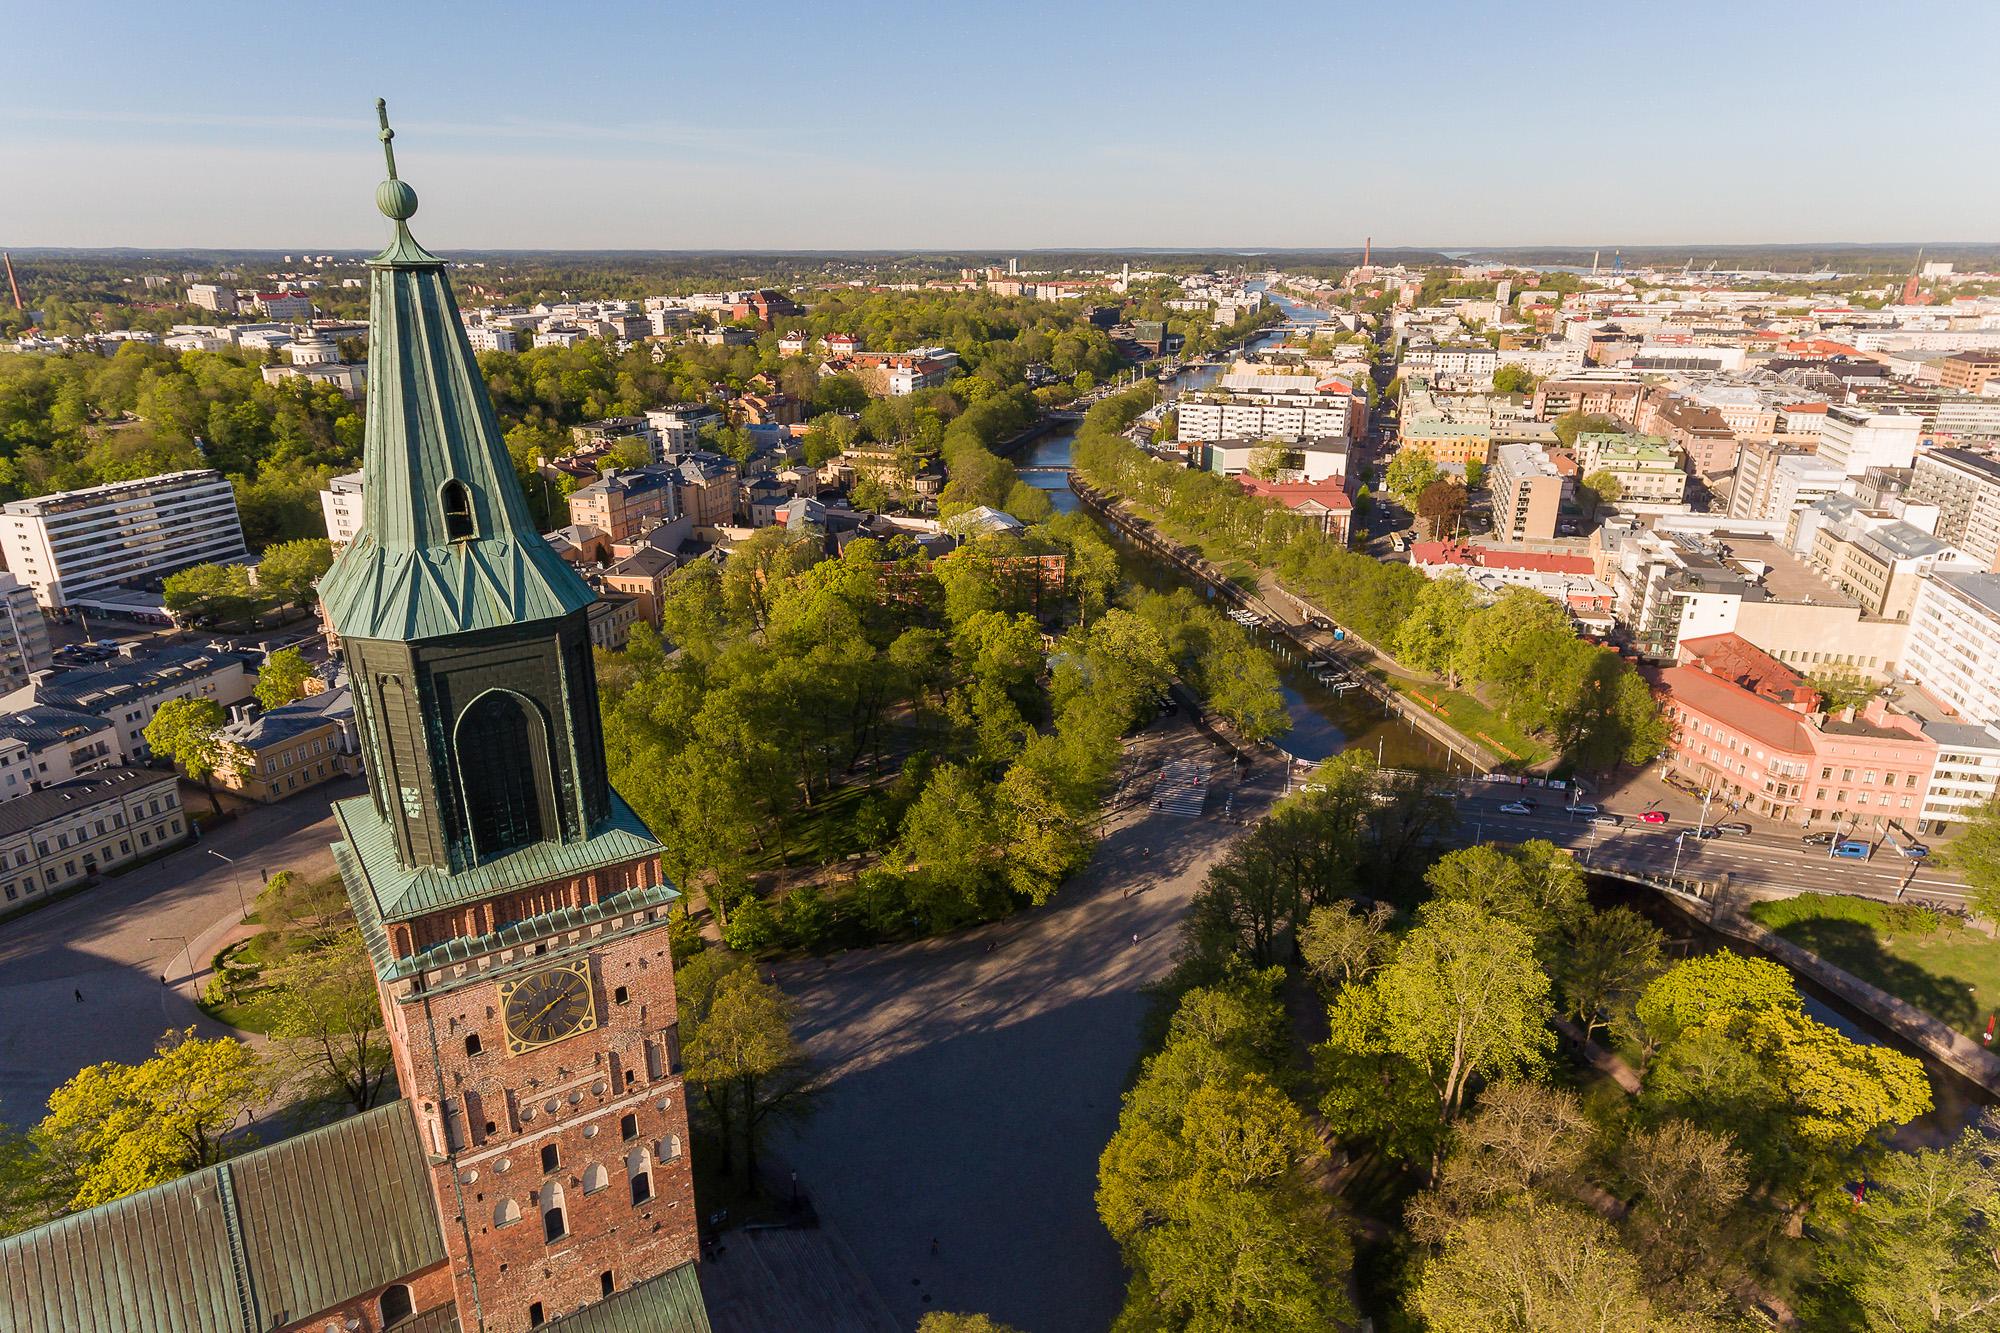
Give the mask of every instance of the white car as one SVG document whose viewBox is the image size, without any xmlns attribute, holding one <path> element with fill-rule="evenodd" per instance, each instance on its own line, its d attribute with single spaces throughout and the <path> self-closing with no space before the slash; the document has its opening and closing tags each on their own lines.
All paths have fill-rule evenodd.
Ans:
<svg viewBox="0 0 2000 1333">
<path fill-rule="evenodd" d="M 1593 803 L 1579 802 L 1566 806 L 1566 813 L 1581 815 L 1594 815 L 1599 813 L 1599 806 Z"/>
<path fill-rule="evenodd" d="M 1518 815 L 1529 815 L 1532 811 L 1532 807 L 1523 802 L 1515 801 L 1504 804 L 1499 807 L 1500 813 Z"/>
</svg>

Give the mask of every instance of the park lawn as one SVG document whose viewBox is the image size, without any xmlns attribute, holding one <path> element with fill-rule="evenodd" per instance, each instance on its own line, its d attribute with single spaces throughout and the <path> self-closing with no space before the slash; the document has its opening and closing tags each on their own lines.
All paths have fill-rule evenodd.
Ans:
<svg viewBox="0 0 2000 1333">
<path fill-rule="evenodd" d="M 1773 927 L 1775 933 L 1860 978 L 1937 1017 L 1974 1039 L 1981 1037 L 1988 1016 L 2000 1010 L 2000 942 L 1947 916 L 1933 929 L 1897 929 L 1888 921 L 1855 921 L 1845 909 L 1838 915 L 1804 915 Z"/>
<path fill-rule="evenodd" d="M 1502 714 L 1486 705 L 1467 692 L 1450 690 L 1439 684 L 1418 684 L 1391 673 L 1378 672 L 1378 677 L 1402 694 L 1421 704 L 1437 716 L 1441 705 L 1443 719 L 1461 732 L 1513 762 L 1530 765 L 1541 763 L 1551 755 L 1548 747 L 1525 733 Z"/>
</svg>

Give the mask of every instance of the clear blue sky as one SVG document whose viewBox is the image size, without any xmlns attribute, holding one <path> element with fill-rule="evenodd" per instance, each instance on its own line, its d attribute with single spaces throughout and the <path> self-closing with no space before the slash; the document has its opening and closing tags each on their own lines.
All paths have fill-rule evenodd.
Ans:
<svg viewBox="0 0 2000 1333">
<path fill-rule="evenodd" d="M 1995 239 L 2000 232 L 2000 100 L 1991 91 L 2000 5 L 1739 0 L 1727 4 L 1523 3 L 1208 4 L 939 0 L 922 3 L 518 4 L 489 0 L 301 5 L 70 1 L 8 7 L 3 43 L 13 53 L 0 102 L 0 244 L 349 248 L 380 240 L 372 99 L 389 98 L 403 174 L 422 194 L 416 233 L 434 248 L 777 248 L 1117 246 L 1295 246 L 1505 244 Z"/>
</svg>

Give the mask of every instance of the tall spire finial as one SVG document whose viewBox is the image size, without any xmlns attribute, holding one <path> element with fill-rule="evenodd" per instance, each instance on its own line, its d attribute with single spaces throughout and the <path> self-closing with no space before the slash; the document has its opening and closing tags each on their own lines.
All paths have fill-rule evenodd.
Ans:
<svg viewBox="0 0 2000 1333">
<path fill-rule="evenodd" d="M 417 212 L 418 200 L 414 188 L 400 180 L 397 174 L 393 148 L 394 132 L 389 125 L 385 99 L 378 98 L 376 104 L 380 126 L 379 137 L 382 143 L 387 164 L 388 178 L 377 187 L 376 196 L 378 211 L 401 224 Z"/>
<path fill-rule="evenodd" d="M 393 144 L 394 132 L 389 123 L 386 108 L 386 99 L 378 98 L 376 104 L 380 128 L 379 137 L 383 145 L 387 165 L 388 177 L 392 181 L 398 179 L 394 157 Z"/>
</svg>

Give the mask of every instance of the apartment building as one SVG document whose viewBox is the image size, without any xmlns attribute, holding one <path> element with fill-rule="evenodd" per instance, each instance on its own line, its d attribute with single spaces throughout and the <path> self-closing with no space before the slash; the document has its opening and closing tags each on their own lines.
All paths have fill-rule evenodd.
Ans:
<svg viewBox="0 0 2000 1333">
<path fill-rule="evenodd" d="M 302 293 L 290 291 L 256 293 L 253 298 L 254 307 L 268 320 L 292 323 L 308 323 L 313 317 L 314 307 L 310 296 Z"/>
<path fill-rule="evenodd" d="M 1585 477 L 1601 472 L 1609 473 L 1619 483 L 1621 507 L 1677 505 L 1684 501 L 1688 479 L 1675 451 L 1659 436 L 1585 432 L 1576 436 L 1575 449 L 1579 473 Z"/>
<path fill-rule="evenodd" d="M 362 767 L 351 691 L 343 684 L 265 711 L 253 700 L 240 702 L 230 709 L 229 721 L 221 731 L 222 757 L 214 772 L 217 784 L 260 804 L 274 802 L 345 776 L 360 776 Z"/>
<path fill-rule="evenodd" d="M 224 314 L 233 314 L 238 311 L 239 305 L 236 291 L 232 288 L 215 284 L 191 284 L 187 289 L 187 302 L 191 305 Z"/>
<path fill-rule="evenodd" d="M 1406 418 L 1401 424 L 1398 449 L 1415 449 L 1440 467 L 1462 472 L 1471 462 L 1490 467 L 1494 450 L 1494 430 L 1490 420 L 1475 421 L 1443 415 L 1417 415 Z"/>
<path fill-rule="evenodd" d="M 1283 441 L 1256 439 L 1228 439 L 1211 442 L 1200 447 L 1204 468 L 1219 475 L 1235 475 L 1252 471 L 1263 473 L 1277 481 L 1316 483 L 1347 476 L 1349 443 L 1345 437 L 1322 437 Z"/>
<path fill-rule="evenodd" d="M 2000 458 L 1959 448 L 1936 448 L 1917 456 L 1905 497 L 1912 503 L 1936 505 L 1938 512 L 1936 535 L 1960 549 L 1984 570 L 2000 569 Z"/>
<path fill-rule="evenodd" d="M 60 784 L 118 763 L 118 751 L 111 723 L 93 715 L 54 707 L 35 706 L 0 714 L 0 801 L 12 800 L 48 786 Z"/>
<path fill-rule="evenodd" d="M 1288 403 L 1275 400 L 1295 395 L 1184 395 L 1176 401 L 1177 441 L 1184 445 L 1236 439 L 1297 441 L 1308 438 L 1351 437 L 1358 419 L 1351 398 L 1313 394 L 1296 396 L 1301 401 Z"/>
<path fill-rule="evenodd" d="M 16 911 L 101 873 L 172 847 L 186 840 L 189 828 L 179 800 L 177 777 L 173 773 L 121 766 L 81 777 L 0 804 L 0 915 Z"/>
<path fill-rule="evenodd" d="M 1972 818 L 2000 794 L 2000 732 L 1991 727 L 1951 721 L 1924 721 L 1923 730 L 1938 748 L 1934 768 L 1926 785 L 1919 832 L 1938 834 Z"/>
<path fill-rule="evenodd" d="M 651 529 L 678 516 L 676 473 L 672 467 L 657 465 L 631 470 L 607 469 L 598 481 L 575 491 L 569 498 L 570 523 L 597 528 L 615 545 L 635 542 Z"/>
<path fill-rule="evenodd" d="M 320 492 L 322 510 L 331 547 L 336 555 L 353 541 L 360 531 L 363 517 L 364 472 L 359 470 L 331 478 L 327 489 Z"/>
<path fill-rule="evenodd" d="M 1511 443 L 1498 446 L 1488 479 L 1490 492 L 1494 537 L 1504 542 L 1554 537 L 1567 479 L 1544 447 Z"/>
<path fill-rule="evenodd" d="M 9 573 L 0 572 L 0 694 L 20 687 L 34 673 L 52 665 L 53 651 L 47 624 L 32 589 Z"/>
<path fill-rule="evenodd" d="M 1845 478 L 1844 472 L 1812 454 L 1798 451 L 1795 446 L 1767 442 L 1744 446 L 1730 494 L 1728 514 L 1732 518 L 1784 520 L 1788 515 L 1839 491 Z"/>
<path fill-rule="evenodd" d="M 1536 388 L 1533 402 L 1535 414 L 1548 421 L 1573 412 L 1607 417 L 1630 424 L 1636 423 L 1641 405 L 1651 390 L 1641 377 L 1624 371 L 1605 370 L 1578 374 L 1545 381 Z"/>
<path fill-rule="evenodd" d="M 1933 570 L 1971 564 L 1961 551 L 1902 520 L 1883 523 L 1836 522 L 1820 525 L 1813 534 L 1811 546 L 1805 554 L 1807 564 L 1860 602 L 1867 616 L 1906 621 L 1916 598 L 1920 577 Z"/>
<path fill-rule="evenodd" d="M 119 762 L 140 763 L 152 756 L 143 731 L 163 703 L 176 698 L 206 698 L 226 708 L 253 695 L 256 661 L 251 655 L 216 649 L 177 647 L 146 653 L 129 644 L 121 646 L 122 658 L 105 664 L 37 674 L 30 682 L 0 699 L 0 710 L 18 712 L 40 705 L 87 714 L 111 723 Z"/>
<path fill-rule="evenodd" d="M 1910 614 L 1908 639 L 1901 672 L 1962 720 L 1988 726 L 2000 725 L 2000 633 L 2000 574 L 1988 572 L 1937 572 L 1922 580 Z"/>
<path fill-rule="evenodd" d="M 92 603 L 127 585 L 155 581 L 167 574 L 199 563 L 240 561 L 247 557 L 233 489 L 220 472 L 203 468 L 8 502 L 0 513 L 0 543 L 7 569 L 31 588 L 40 606 L 56 610 Z"/>
<path fill-rule="evenodd" d="M 717 408 L 703 404 L 684 404 L 666 408 L 649 410 L 645 414 L 646 422 L 657 444 L 658 457 L 696 448 L 703 432 L 711 428 L 719 428 L 725 424 L 722 412 Z"/>
<path fill-rule="evenodd" d="M 1900 407 L 1874 408 L 1859 406 L 1829 405 L 1817 454 L 1832 466 L 1839 467 L 1847 476 L 1859 476 L 1871 467 L 1906 468 L 1912 466 L 1923 427 L 1921 416 Z"/>
</svg>

